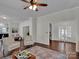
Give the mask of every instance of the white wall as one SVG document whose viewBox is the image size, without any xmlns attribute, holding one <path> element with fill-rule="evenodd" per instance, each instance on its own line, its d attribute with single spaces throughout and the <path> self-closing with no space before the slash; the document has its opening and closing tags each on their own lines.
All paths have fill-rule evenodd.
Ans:
<svg viewBox="0 0 79 59">
<path fill-rule="evenodd" d="M 39 17 L 37 21 L 37 42 L 45 44 L 49 44 L 49 25 L 52 21 L 53 20 L 46 18 L 48 17 Z"/>
<path fill-rule="evenodd" d="M 25 21 L 20 23 L 19 26 L 19 33 L 23 38 L 23 27 L 25 26 L 29 26 L 30 34 L 31 36 L 32 34 L 32 18 L 29 18 L 29 19 Z"/>
<path fill-rule="evenodd" d="M 37 40 L 37 17 L 32 17 L 32 38 L 34 41 L 35 43 Z"/>
<path fill-rule="evenodd" d="M 29 26 L 30 34 L 33 41 L 35 42 L 36 40 L 37 34 L 36 36 L 37 32 L 37 18 L 36 17 L 34 18 L 30 17 L 29 19 L 21 23 L 20 22 L 19 29 L 19 33 L 23 38 L 23 27 L 25 26 Z"/>
<path fill-rule="evenodd" d="M 18 28 L 19 24 L 19 23 L 10 22 L 8 23 L 9 27 L 9 32 L 10 36 L 13 36 L 14 38 L 15 34 L 16 33 L 12 33 L 12 29 L 14 28 L 15 30 L 19 30 L 19 26 Z"/>
<path fill-rule="evenodd" d="M 77 26 L 78 24 L 78 22 L 77 22 L 79 18 L 78 13 L 79 15 L 78 9 L 79 11 L 79 8 L 75 9 L 72 9 L 63 11 L 56 13 L 52 14 L 54 13 L 49 14 L 44 16 L 38 17 L 37 22 L 37 42 L 47 44 L 49 44 L 49 34 L 48 36 L 49 32 L 48 34 L 49 30 L 49 23 L 52 23 L 52 40 L 59 40 L 58 33 L 58 27 L 61 26 L 65 26 L 70 25 L 72 28 L 72 34 L 71 41 L 69 38 L 67 41 L 75 42 L 75 41 L 79 40 L 78 37 L 79 30 L 78 32 L 79 27 Z"/>
<path fill-rule="evenodd" d="M 59 40 L 58 33 L 58 27 L 61 26 L 65 26 L 70 25 L 72 28 L 72 34 L 71 41 L 70 39 L 66 41 L 69 41 L 73 42 L 74 40 L 74 42 L 78 40 L 79 36 L 78 35 L 79 33 L 78 28 L 79 30 L 78 23 L 79 15 L 78 17 L 79 11 L 78 13 L 79 8 L 74 9 L 66 10 L 56 13 L 53 14 L 53 13 L 43 16 L 41 16 L 37 18 L 36 17 L 34 18 L 29 18 L 29 20 L 27 20 L 21 23 L 19 27 L 21 27 L 19 29 L 20 31 L 19 32 L 21 35 L 22 37 L 23 35 L 22 31 L 24 30 L 22 30 L 23 26 L 30 26 L 30 33 L 34 35 L 33 38 L 34 39 L 36 40 L 34 41 L 45 44 L 49 44 L 49 23 L 52 23 L 52 40 Z"/>
<path fill-rule="evenodd" d="M 8 27 L 8 30 L 9 36 L 12 36 L 12 28 L 14 28 L 18 30 L 19 22 L 15 22 L 17 21 L 13 22 L 9 21 L 11 19 L 7 20 L 9 19 L 4 19 L 0 18 L 0 23 L 6 24 L 4 25 Z"/>
<path fill-rule="evenodd" d="M 68 20 L 70 21 L 66 20 L 68 21 L 63 21 L 55 23 L 53 34 L 54 33 L 53 41 L 54 40 L 60 40 L 65 41 L 76 42 L 76 41 L 78 37 L 77 34 L 78 36 L 77 29 L 77 20 Z M 60 39 L 59 36 L 59 29 L 57 28 L 61 27 L 68 28 L 66 27 L 71 26 L 71 38 L 69 38 L 65 37 L 64 39 Z"/>
</svg>

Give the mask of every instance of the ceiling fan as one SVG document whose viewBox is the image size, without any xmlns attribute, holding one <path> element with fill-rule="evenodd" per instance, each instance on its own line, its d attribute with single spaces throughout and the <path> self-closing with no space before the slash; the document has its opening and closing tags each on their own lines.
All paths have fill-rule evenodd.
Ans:
<svg viewBox="0 0 79 59">
<path fill-rule="evenodd" d="M 36 7 L 41 6 L 45 7 L 49 5 L 48 4 L 40 3 L 39 4 L 37 0 L 29 0 L 31 1 L 24 0 L 20 0 L 26 3 L 29 3 L 30 5 L 31 6 L 27 6 L 23 8 L 26 9 L 28 8 L 33 10 L 38 11 L 38 8 Z"/>
</svg>

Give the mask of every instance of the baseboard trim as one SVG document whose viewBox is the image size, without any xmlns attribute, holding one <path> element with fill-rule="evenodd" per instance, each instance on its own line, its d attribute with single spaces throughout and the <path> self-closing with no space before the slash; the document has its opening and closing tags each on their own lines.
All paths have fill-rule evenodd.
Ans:
<svg viewBox="0 0 79 59">
<path fill-rule="evenodd" d="M 53 49 L 51 49 L 50 45 L 48 45 L 41 43 L 35 42 L 33 46 L 38 46 L 46 48 L 52 50 L 59 52 L 60 52 L 60 51 Z"/>
</svg>

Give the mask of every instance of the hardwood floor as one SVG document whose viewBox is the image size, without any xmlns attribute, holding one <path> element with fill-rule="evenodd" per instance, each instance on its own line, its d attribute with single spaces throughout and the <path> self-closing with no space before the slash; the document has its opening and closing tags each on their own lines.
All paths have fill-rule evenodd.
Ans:
<svg viewBox="0 0 79 59">
<path fill-rule="evenodd" d="M 76 44 L 71 42 L 67 42 L 55 40 L 50 40 L 50 45 L 49 45 L 51 49 L 52 49 L 62 52 L 76 52 Z"/>
<path fill-rule="evenodd" d="M 58 51 L 59 52 L 66 53 L 66 54 L 68 57 L 68 59 L 77 59 L 76 48 L 76 44 L 71 42 L 66 42 L 54 40 L 50 40 L 50 45 L 46 45 L 41 43 L 35 43 L 34 47 L 36 45 L 40 46 L 54 50 Z M 62 48 L 62 46 L 63 46 L 63 47 Z M 78 59 L 79 59 L 79 58 L 78 57 Z"/>
<path fill-rule="evenodd" d="M 77 59 L 79 59 L 79 52 L 77 52 Z"/>
<path fill-rule="evenodd" d="M 50 40 L 50 46 L 49 44 L 50 49 L 51 49 L 61 52 L 66 53 L 66 54 L 68 57 L 68 59 L 77 59 L 76 50 L 76 43 L 68 42 L 61 41 L 55 40 Z"/>
<path fill-rule="evenodd" d="M 75 43 L 67 42 L 59 41 L 51 40 L 50 43 L 50 45 L 46 45 L 41 43 L 37 43 L 37 42 L 33 45 L 25 47 L 27 48 L 35 46 L 39 46 L 50 49 L 55 50 L 59 52 L 66 53 L 66 54 L 68 57 L 68 59 L 77 59 L 76 50 L 76 44 Z M 63 48 L 62 46 L 63 44 Z M 65 44 L 65 45 L 64 46 L 64 44 Z M 79 58 L 78 57 L 78 59 L 79 59 Z"/>
</svg>

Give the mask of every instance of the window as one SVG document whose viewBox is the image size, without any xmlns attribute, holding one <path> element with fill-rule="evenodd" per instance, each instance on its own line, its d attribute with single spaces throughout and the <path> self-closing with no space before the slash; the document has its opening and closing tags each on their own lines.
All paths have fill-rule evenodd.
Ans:
<svg viewBox="0 0 79 59">
<path fill-rule="evenodd" d="M 0 34 L 5 33 L 9 32 L 8 31 L 8 29 L 6 25 L 2 23 L 0 23 Z"/>
<path fill-rule="evenodd" d="M 67 39 L 71 38 L 71 26 L 68 26 L 64 27 L 59 27 L 59 39 Z"/>
<path fill-rule="evenodd" d="M 71 26 L 67 26 L 67 28 L 65 30 L 65 34 L 67 38 L 71 38 Z"/>
<path fill-rule="evenodd" d="M 59 28 L 59 37 L 60 39 L 64 39 L 64 36 L 65 32 L 64 28 L 60 27 Z"/>
<path fill-rule="evenodd" d="M 0 28 L 0 33 L 7 33 L 7 28 Z"/>
<path fill-rule="evenodd" d="M 7 28 L 2 28 L 2 33 L 7 33 Z"/>
</svg>

